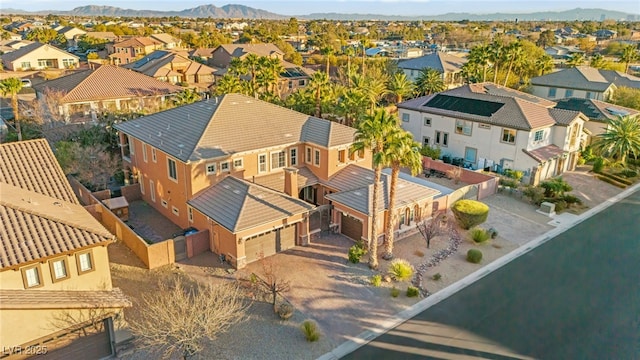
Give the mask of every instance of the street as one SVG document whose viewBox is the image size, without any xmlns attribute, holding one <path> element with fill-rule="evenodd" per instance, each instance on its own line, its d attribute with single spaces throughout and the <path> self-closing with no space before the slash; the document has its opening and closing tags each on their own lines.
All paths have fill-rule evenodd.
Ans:
<svg viewBox="0 0 640 360">
<path fill-rule="evenodd" d="M 635 193 L 547 242 L 452 296 L 430 308 L 345 357 L 345 359 L 423 359 L 427 358 L 450 359 L 464 358 L 513 359 L 529 358 L 544 359 L 640 359 L 640 190 Z"/>
</svg>

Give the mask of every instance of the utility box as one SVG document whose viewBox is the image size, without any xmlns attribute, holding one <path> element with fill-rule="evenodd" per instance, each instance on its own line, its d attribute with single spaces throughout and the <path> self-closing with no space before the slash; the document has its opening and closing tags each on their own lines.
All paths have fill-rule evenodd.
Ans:
<svg viewBox="0 0 640 360">
<path fill-rule="evenodd" d="M 540 206 L 540 209 L 536 211 L 550 217 L 554 216 L 555 214 L 555 205 L 554 203 L 546 202 L 542 202 Z"/>
</svg>

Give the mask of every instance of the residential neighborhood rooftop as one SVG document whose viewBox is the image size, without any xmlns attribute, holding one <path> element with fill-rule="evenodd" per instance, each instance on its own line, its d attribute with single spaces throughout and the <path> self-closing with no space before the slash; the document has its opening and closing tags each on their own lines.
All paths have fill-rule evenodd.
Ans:
<svg viewBox="0 0 640 360">
<path fill-rule="evenodd" d="M 618 71 L 601 69 L 584 66 L 569 68 L 541 76 L 532 78 L 530 83 L 533 85 L 576 89 L 603 92 L 613 84 L 618 87 L 640 88 L 640 78 Z"/>
</svg>

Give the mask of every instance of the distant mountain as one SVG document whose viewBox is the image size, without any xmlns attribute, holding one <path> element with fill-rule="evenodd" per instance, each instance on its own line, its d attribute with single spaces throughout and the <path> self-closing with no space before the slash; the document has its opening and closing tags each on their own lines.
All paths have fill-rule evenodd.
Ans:
<svg viewBox="0 0 640 360">
<path fill-rule="evenodd" d="M 582 9 L 578 8 L 572 10 L 551 12 L 474 14 L 470 13 L 451 13 L 435 15 L 419 15 L 405 16 L 370 14 L 314 13 L 307 15 L 295 16 L 301 19 L 354 20 L 388 20 L 397 21 L 420 20 L 453 21 L 469 20 L 474 21 L 513 21 L 517 19 L 521 21 L 541 20 L 556 21 L 571 21 L 592 20 L 599 21 L 603 19 L 626 20 L 640 20 L 640 15 L 601 9 Z M 173 16 L 195 18 L 232 18 L 255 19 L 286 19 L 290 17 L 242 5 L 230 5 L 219 7 L 212 5 L 203 5 L 193 8 L 175 11 L 137 10 L 108 6 L 89 5 L 75 8 L 69 11 L 47 10 L 32 12 L 15 9 L 0 9 L 1 14 L 47 14 L 85 16 L 153 17 L 166 17 Z"/>
</svg>

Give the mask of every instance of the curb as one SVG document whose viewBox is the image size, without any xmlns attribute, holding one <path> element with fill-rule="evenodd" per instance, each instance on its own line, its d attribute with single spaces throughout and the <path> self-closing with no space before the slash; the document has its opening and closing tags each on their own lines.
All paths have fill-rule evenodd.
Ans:
<svg viewBox="0 0 640 360">
<path fill-rule="evenodd" d="M 430 307 L 437 304 L 521 256 L 540 246 L 560 234 L 636 192 L 640 189 L 639 183 L 610 198 L 593 208 L 578 216 L 572 221 L 552 229 L 483 267 L 468 275 L 447 287 L 420 301 L 409 308 L 385 320 L 381 321 L 379 326 L 367 330 L 341 344 L 332 350 L 317 358 L 317 360 L 335 360 L 343 357 L 372 341 L 379 336 L 385 333 Z"/>
</svg>

